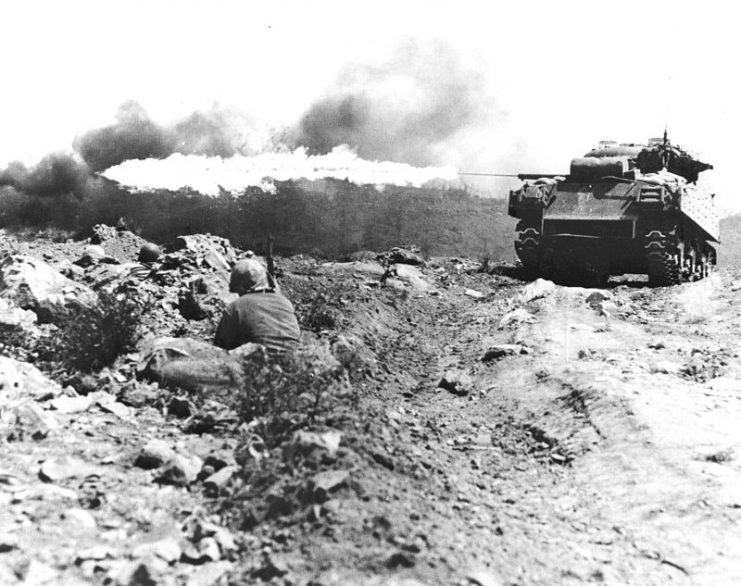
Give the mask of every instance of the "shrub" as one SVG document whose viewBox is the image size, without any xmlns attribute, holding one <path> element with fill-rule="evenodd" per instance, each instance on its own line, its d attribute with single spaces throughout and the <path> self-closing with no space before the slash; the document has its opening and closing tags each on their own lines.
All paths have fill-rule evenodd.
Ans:
<svg viewBox="0 0 741 586">
<path fill-rule="evenodd" d="M 97 304 L 90 306 L 79 306 L 69 310 L 57 324 L 60 330 L 58 336 L 52 344 L 58 359 L 69 368 L 85 372 L 91 372 L 111 365 L 120 354 L 133 351 L 139 338 L 139 326 L 143 313 L 149 308 L 149 302 L 140 300 L 130 291 L 119 289 L 111 292 L 99 291 Z"/>
<path fill-rule="evenodd" d="M 34 348 L 37 344 L 37 340 L 25 332 L 22 327 L 3 327 L 0 327 L 0 354 L 9 357 L 22 361 L 31 362 L 34 358 Z"/>
<path fill-rule="evenodd" d="M 300 324 L 302 328 L 318 333 L 324 330 L 333 330 L 340 326 L 342 319 L 342 315 L 337 308 L 331 305 L 328 297 L 323 293 L 318 293 L 311 301 L 308 305 L 307 310 L 300 315 Z"/>
<path fill-rule="evenodd" d="M 322 346 L 312 346 L 295 353 L 273 358 L 263 351 L 254 352 L 243 359 L 240 389 L 237 395 L 237 409 L 241 419 L 261 438 L 267 448 L 276 447 L 296 430 L 329 416 L 338 417 L 345 408 L 355 409 L 357 397 L 349 383 L 346 370 L 331 354 L 327 348 Z"/>
</svg>

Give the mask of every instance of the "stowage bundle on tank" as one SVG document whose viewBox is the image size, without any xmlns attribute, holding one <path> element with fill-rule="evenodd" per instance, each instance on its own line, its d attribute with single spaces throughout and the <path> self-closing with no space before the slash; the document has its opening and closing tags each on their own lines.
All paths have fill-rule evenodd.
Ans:
<svg viewBox="0 0 741 586">
<path fill-rule="evenodd" d="M 515 251 L 527 272 L 565 283 L 605 284 L 610 275 L 647 274 L 650 286 L 665 286 L 706 277 L 717 262 L 715 244 L 719 242 L 719 219 L 713 196 L 696 186 L 699 174 L 713 167 L 668 141 L 666 133 L 663 138 L 652 139 L 645 145 L 604 141 L 583 156 L 572 160 L 569 175 L 522 174 L 518 176 L 524 182 L 521 188 L 509 193 L 509 214 L 518 219 Z"/>
</svg>

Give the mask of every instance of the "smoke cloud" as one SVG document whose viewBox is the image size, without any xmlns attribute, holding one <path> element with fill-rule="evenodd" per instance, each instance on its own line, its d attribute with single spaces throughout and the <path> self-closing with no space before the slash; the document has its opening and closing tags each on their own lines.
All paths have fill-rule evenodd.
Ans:
<svg viewBox="0 0 741 586">
<path fill-rule="evenodd" d="M 77 138 L 74 147 L 92 171 L 98 172 L 129 159 L 163 158 L 174 152 L 175 145 L 174 138 L 165 129 L 151 121 L 145 111 L 137 102 L 130 101 L 121 105 L 116 116 L 116 124 L 89 131 Z"/>
<path fill-rule="evenodd" d="M 397 161 L 417 165 L 439 165 L 452 163 L 446 158 L 450 150 L 450 142 L 473 127 L 486 124 L 495 111 L 493 101 L 487 95 L 482 75 L 470 68 L 450 46 L 440 42 L 426 44 L 407 44 L 388 61 L 377 64 L 356 64 L 347 66 L 341 73 L 334 88 L 326 95 L 312 104 L 299 123 L 295 133 L 294 146 L 305 146 L 311 154 L 327 154 L 336 146 L 346 143 L 364 159 Z"/>
<path fill-rule="evenodd" d="M 229 157 L 238 152 L 238 137 L 232 129 L 236 126 L 228 113 L 216 110 L 209 112 L 196 112 L 171 126 L 158 125 L 150 119 L 143 107 L 134 100 L 120 105 L 115 124 L 90 131 L 80 136 L 75 142 L 75 149 L 93 172 L 99 172 L 128 160 L 153 158 L 162 159 L 174 153 Z"/>
<path fill-rule="evenodd" d="M 36 165 L 30 168 L 19 162 L 11 163 L 4 171 L 0 172 L 0 186 L 12 186 L 17 191 L 22 192 L 28 195 L 43 197 L 73 195 L 78 198 L 84 197 L 98 180 L 91 175 L 86 163 L 77 160 L 73 155 L 62 153 L 55 153 L 45 157 Z"/>
<path fill-rule="evenodd" d="M 345 66 L 332 90 L 311 105 L 294 128 L 287 128 L 276 145 L 277 134 L 261 147 L 252 144 L 259 135 L 242 116 L 220 108 L 196 112 L 171 124 L 155 123 L 140 104 L 132 100 L 121 104 L 113 124 L 85 132 L 74 141 L 74 154 L 50 154 L 32 168 L 15 162 L 0 172 L 0 184 L 30 195 L 47 198 L 69 194 L 82 199 L 98 190 L 108 176 L 128 185 L 171 184 L 173 173 L 191 186 L 202 184 L 210 192 L 223 188 L 236 193 L 241 185 L 264 185 L 264 178 L 316 177 L 320 174 L 363 182 L 419 185 L 432 177 L 452 178 L 453 167 L 462 163 L 460 153 L 481 153 L 480 136 L 497 110 L 486 90 L 482 75 L 449 46 L 440 42 L 409 43 L 395 52 L 391 60 Z M 211 175 L 200 184 L 198 174 Z M 404 163 L 402 167 L 388 167 L 388 163 Z M 470 139 L 478 129 L 479 142 Z M 281 156 L 260 157 L 269 153 Z"/>
<path fill-rule="evenodd" d="M 160 125 L 151 120 L 144 108 L 135 101 L 127 101 L 119 107 L 114 124 L 91 130 L 79 136 L 74 143 L 75 153 L 54 153 L 46 156 L 35 165 L 29 167 L 20 162 L 13 162 L 0 172 L 0 187 L 10 186 L 16 191 L 31 196 L 49 198 L 70 195 L 82 199 L 97 192 L 103 184 L 100 173 L 127 160 L 164 159 L 174 154 L 230 157 L 241 151 L 240 142 L 244 143 L 244 120 L 229 112 L 218 110 L 196 112 L 169 126 Z"/>
</svg>

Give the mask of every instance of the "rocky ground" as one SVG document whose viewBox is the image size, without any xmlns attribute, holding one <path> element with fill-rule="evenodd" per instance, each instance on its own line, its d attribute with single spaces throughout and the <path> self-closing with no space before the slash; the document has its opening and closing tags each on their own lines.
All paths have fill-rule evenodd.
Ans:
<svg viewBox="0 0 741 586">
<path fill-rule="evenodd" d="M 140 367 L 154 336 L 208 341 L 226 295 L 227 264 L 245 253 L 211 236 L 190 237 L 173 246 L 153 265 L 135 264 L 141 239 L 103 226 L 94 242 L 3 236 L 0 291 L 4 355 L 0 391 L 0 575 L 1 584 L 118 584 L 130 586 L 157 584 L 408 584 L 512 585 L 592 583 L 616 584 L 733 584 L 741 581 L 741 486 L 736 451 L 741 442 L 741 362 L 738 355 L 741 275 L 728 268 L 703 281 L 672 288 L 648 289 L 641 280 L 623 279 L 600 291 L 523 281 L 505 264 L 480 273 L 476 262 L 446 258 L 430 259 L 422 266 L 412 253 L 359 254 L 353 263 L 324 263 L 303 256 L 278 260 L 281 287 L 296 305 L 304 331 L 302 347 L 332 366 L 339 392 L 322 396 L 321 411 L 304 402 L 279 421 L 288 423 L 279 434 L 244 414 L 246 384 L 222 389 L 215 378 L 208 390 L 158 383 Z M 139 344 L 108 366 L 81 373 L 41 351 L 60 335 L 58 306 L 113 287 L 143 300 Z M 55 282 L 55 295 L 43 301 L 37 287 L 18 285 L 19 266 L 31 266 L 31 257 L 68 280 Z M 313 392 L 325 372 L 320 368 L 296 385 Z"/>
</svg>

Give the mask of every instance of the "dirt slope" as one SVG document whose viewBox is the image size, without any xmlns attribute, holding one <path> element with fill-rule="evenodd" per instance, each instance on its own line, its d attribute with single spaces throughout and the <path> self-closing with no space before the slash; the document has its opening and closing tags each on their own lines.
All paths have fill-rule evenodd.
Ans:
<svg viewBox="0 0 741 586">
<path fill-rule="evenodd" d="M 134 465 L 143 445 L 157 438 L 182 455 L 232 463 L 240 437 L 226 430 L 194 434 L 189 420 L 169 414 L 166 407 L 173 393 L 130 378 L 132 371 L 120 370 L 118 415 L 96 402 L 78 413 L 52 412 L 60 430 L 41 439 L 4 427 L 0 447 L 0 583 L 15 584 L 314 584 L 733 584 L 741 581 L 740 480 L 736 451 L 741 441 L 741 362 L 737 353 L 741 280 L 728 269 L 705 281 L 654 291 L 636 284 L 618 284 L 603 292 L 523 282 L 513 277 L 470 273 L 444 258 L 421 270 L 427 289 L 401 285 L 378 287 L 378 278 L 355 268 L 325 268 L 308 259 L 283 262 L 283 287 L 301 309 L 304 292 L 342 292 L 330 302 L 343 317 L 319 339 L 348 335 L 377 361 L 375 367 L 354 383 L 363 396 L 352 421 L 343 427 L 340 452 L 311 471 L 346 471 L 348 479 L 327 497 L 244 524 L 239 514 L 261 503 L 238 499 L 240 482 L 255 482 L 246 476 L 215 495 L 199 480 L 172 484 L 154 481 L 162 472 Z M 305 481 L 301 470 L 278 465 L 264 501 L 284 502 L 289 489 Z"/>
</svg>

